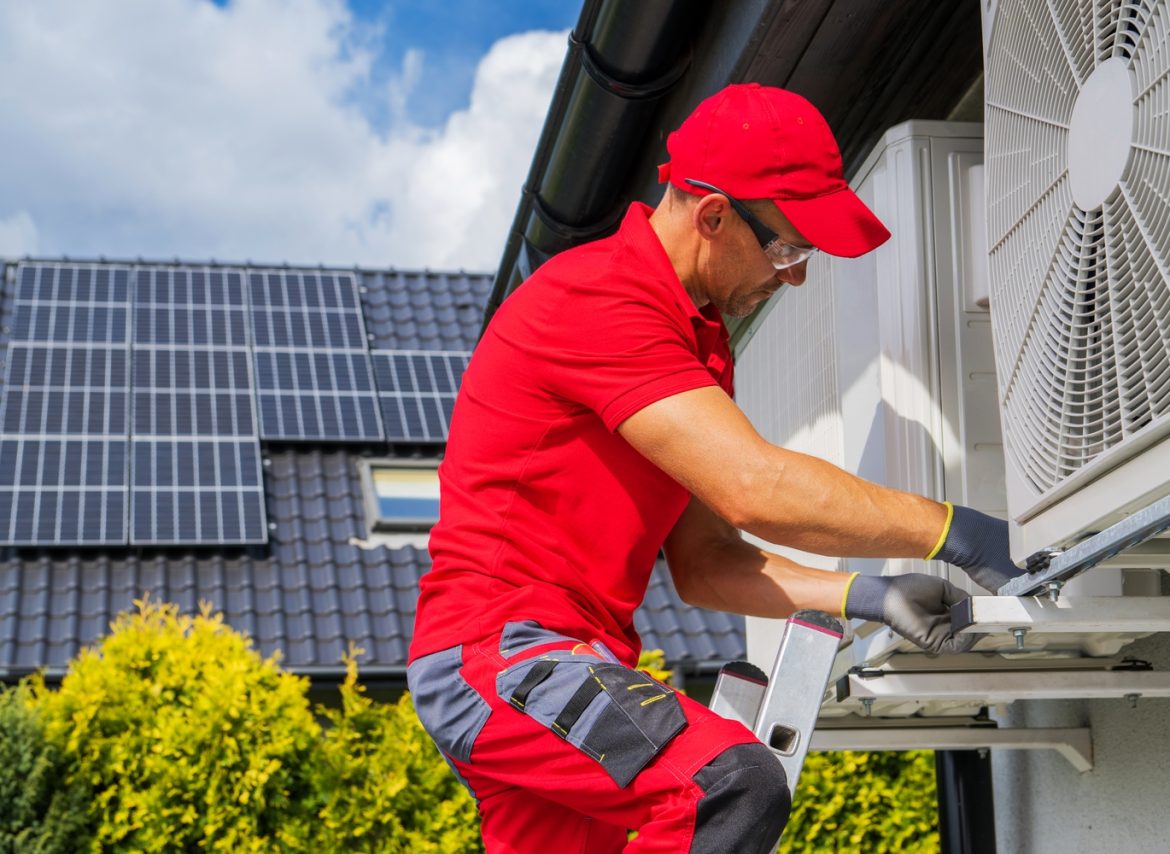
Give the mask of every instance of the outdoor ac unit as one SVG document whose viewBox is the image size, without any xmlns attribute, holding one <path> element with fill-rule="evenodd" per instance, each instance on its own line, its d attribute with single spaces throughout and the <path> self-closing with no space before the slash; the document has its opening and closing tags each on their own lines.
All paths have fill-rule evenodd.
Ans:
<svg viewBox="0 0 1170 854">
<path fill-rule="evenodd" d="M 1040 549 L 1067 545 L 1170 493 L 1170 5 L 1160 0 L 985 0 L 987 213 L 991 312 L 1006 458 L 1007 509 L 1013 522 L 1013 556 L 1018 562 Z"/>
<path fill-rule="evenodd" d="M 767 314 L 756 318 L 741 344 L 737 364 L 737 401 L 762 435 L 776 445 L 819 456 L 869 480 L 974 507 L 1002 517 L 1006 514 L 1004 474 L 990 317 L 987 306 L 983 204 L 983 127 L 968 123 L 909 122 L 888 130 L 857 174 L 853 186 L 895 235 L 883 247 L 856 260 L 818 255 L 810 262 L 805 286 L 784 288 Z M 934 571 L 972 592 L 981 592 L 964 574 L 938 562 L 929 566 L 920 560 L 827 559 L 789 553 L 806 565 L 869 572 Z M 771 621 L 748 620 L 749 659 L 766 667 L 775 651 Z"/>
</svg>

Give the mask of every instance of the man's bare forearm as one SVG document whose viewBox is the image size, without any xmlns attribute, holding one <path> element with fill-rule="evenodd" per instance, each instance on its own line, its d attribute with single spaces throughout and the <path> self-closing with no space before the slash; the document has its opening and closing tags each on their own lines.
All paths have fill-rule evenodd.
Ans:
<svg viewBox="0 0 1170 854">
<path fill-rule="evenodd" d="M 727 539 L 700 552 L 678 557 L 670 563 L 672 572 L 681 597 L 688 603 L 709 609 L 769 618 L 784 618 L 798 610 L 809 608 L 839 615 L 849 574 L 809 568 L 740 540 Z"/>
<path fill-rule="evenodd" d="M 686 487 L 724 520 L 765 540 L 815 553 L 838 556 L 922 557 L 933 550 L 946 522 L 946 507 L 936 502 L 862 480 L 823 460 L 781 448 L 764 440 L 730 399 L 719 389 L 702 388 L 669 397 L 641 409 L 619 427 L 620 434 L 645 456 Z"/>
<path fill-rule="evenodd" d="M 741 528 L 767 541 L 814 553 L 834 556 L 923 557 L 934 549 L 946 523 L 947 507 L 927 498 L 880 486 L 856 477 L 818 458 L 767 445 L 754 465 L 740 523 Z"/>
</svg>

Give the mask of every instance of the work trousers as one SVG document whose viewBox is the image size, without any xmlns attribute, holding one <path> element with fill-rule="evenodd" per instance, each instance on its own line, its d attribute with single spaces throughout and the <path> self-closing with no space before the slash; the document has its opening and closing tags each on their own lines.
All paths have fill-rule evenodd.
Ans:
<svg viewBox="0 0 1170 854">
<path fill-rule="evenodd" d="M 408 681 L 419 718 L 445 757 L 477 800 L 487 854 L 605 854 L 609 852 L 747 854 L 772 850 L 789 815 L 789 794 L 782 766 L 745 726 L 724 718 L 640 672 L 619 664 L 601 643 L 548 631 L 531 621 L 508 623 L 500 633 L 416 659 L 408 670 Z"/>
</svg>

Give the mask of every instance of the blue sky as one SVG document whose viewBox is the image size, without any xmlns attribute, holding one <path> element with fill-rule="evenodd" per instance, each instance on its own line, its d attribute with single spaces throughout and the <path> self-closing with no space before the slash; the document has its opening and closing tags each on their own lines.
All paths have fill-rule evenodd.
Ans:
<svg viewBox="0 0 1170 854">
<path fill-rule="evenodd" d="M 411 119 L 423 126 L 439 126 L 454 110 L 467 108 L 476 65 L 493 43 L 508 35 L 533 30 L 568 30 L 575 24 L 580 11 L 580 4 L 571 0 L 502 0 L 474 2 L 470 0 L 350 0 L 347 5 L 358 19 L 383 30 L 375 75 L 385 81 L 401 69 L 408 50 L 421 51 L 424 56 L 422 81 L 407 100 L 406 107 Z M 372 119 L 382 126 L 390 119 L 385 110 L 369 105 Z M 212 0 L 217 6 L 228 6 L 231 0 Z"/>
<path fill-rule="evenodd" d="M 407 101 L 407 111 L 414 120 L 425 126 L 438 126 L 453 110 L 467 108 L 476 65 L 492 44 L 507 35 L 532 30 L 568 30 L 575 24 L 581 5 L 571 0 L 529 0 L 436 2 L 432 0 L 397 0 L 388 3 L 374 0 L 354 0 L 349 5 L 357 17 L 385 26 L 384 49 L 379 67 L 379 73 L 390 74 L 400 68 L 408 49 L 421 50 L 425 56 L 422 82 Z"/>
<path fill-rule="evenodd" d="M 35 3 L 0 2 L 0 109 L 5 116 L 5 157 L 0 159 L 0 256 L 143 257 L 494 270 L 581 4 L 572 0 L 511 0 L 507 2 L 388 0 L 39 0 Z"/>
</svg>

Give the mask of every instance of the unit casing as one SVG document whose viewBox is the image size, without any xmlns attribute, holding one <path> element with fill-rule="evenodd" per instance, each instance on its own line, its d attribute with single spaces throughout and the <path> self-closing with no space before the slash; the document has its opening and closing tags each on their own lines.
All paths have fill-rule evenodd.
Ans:
<svg viewBox="0 0 1170 854">
<path fill-rule="evenodd" d="M 1013 526 L 1013 557 L 1019 562 L 1041 549 L 1067 546 L 1170 493 L 1170 109 L 1170 4 L 1145 0 L 1016 0 L 996 3 L 984 0 L 988 247 L 992 314 L 1005 439 L 1007 503 Z"/>
</svg>

